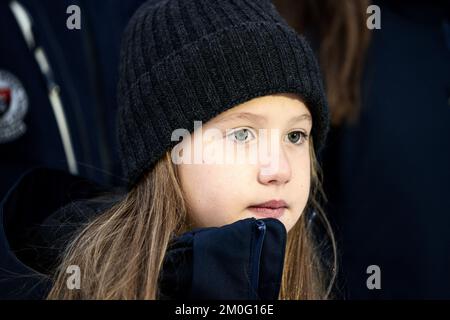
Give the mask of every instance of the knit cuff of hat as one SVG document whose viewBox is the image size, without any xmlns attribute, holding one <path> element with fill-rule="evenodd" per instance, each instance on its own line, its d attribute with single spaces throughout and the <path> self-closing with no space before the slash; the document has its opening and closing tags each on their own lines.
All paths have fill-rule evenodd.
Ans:
<svg viewBox="0 0 450 320">
<path fill-rule="evenodd" d="M 165 153 L 179 142 L 171 141 L 172 131 L 179 128 L 187 129 L 191 133 L 194 128 L 194 121 L 206 122 L 224 111 L 253 98 L 278 93 L 294 93 L 299 95 L 311 112 L 313 120 L 312 136 L 314 141 L 315 152 L 319 153 L 324 143 L 329 124 L 327 104 L 317 63 L 307 42 L 293 30 L 281 23 L 253 22 L 232 26 L 207 35 L 173 52 L 148 69 L 144 58 L 133 61 L 137 69 L 149 71 L 141 73 L 133 83 L 123 82 L 119 91 L 119 139 L 122 165 L 128 182 L 128 189 L 135 185 L 143 173 L 151 168 Z M 144 57 L 143 53 L 125 56 Z"/>
</svg>

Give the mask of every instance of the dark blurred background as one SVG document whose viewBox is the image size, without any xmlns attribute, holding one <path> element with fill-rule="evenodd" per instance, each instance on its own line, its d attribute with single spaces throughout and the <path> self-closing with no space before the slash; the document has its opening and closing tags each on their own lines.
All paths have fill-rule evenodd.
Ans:
<svg viewBox="0 0 450 320">
<path fill-rule="evenodd" d="M 276 4 L 289 23 L 310 40 L 318 56 L 325 81 L 332 117 L 332 128 L 323 160 L 325 191 L 329 199 L 326 211 L 334 226 L 340 255 L 339 285 L 336 289 L 338 296 L 349 299 L 450 299 L 450 17 L 450 1 L 438 1 L 298 0 L 275 0 Z M 366 282 L 370 275 L 366 271 L 370 265 L 379 266 L 381 274 L 381 289 L 368 290 Z M 380 29 L 368 30 L 367 21 L 374 11 L 366 12 L 369 5 L 377 5 L 380 11 Z"/>
<path fill-rule="evenodd" d="M 65 170 L 81 175 L 106 185 L 121 184 L 121 175 L 115 138 L 116 90 L 121 34 L 131 16 L 143 0 L 120 1 L 116 0 L 22 0 L 16 1 L 0 0 L 0 109 L 0 198 L 4 195 L 18 177 L 30 167 L 41 166 Z M 80 8 L 81 28 L 70 30 L 65 24 L 72 14 L 65 11 L 73 4 Z"/>
</svg>

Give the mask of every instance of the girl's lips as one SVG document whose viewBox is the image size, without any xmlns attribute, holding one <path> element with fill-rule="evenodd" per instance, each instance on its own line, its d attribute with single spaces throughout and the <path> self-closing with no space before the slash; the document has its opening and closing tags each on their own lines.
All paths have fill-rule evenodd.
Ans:
<svg viewBox="0 0 450 320">
<path fill-rule="evenodd" d="M 282 207 L 287 207 L 287 203 L 283 200 L 282 199 L 280 200 L 273 200 L 267 201 L 263 203 L 257 203 L 250 206 L 251 207 L 265 207 L 274 209 Z"/>
<path fill-rule="evenodd" d="M 280 218 L 284 213 L 285 207 L 274 208 L 262 207 L 258 207 L 253 206 L 251 207 L 247 208 L 258 216 L 266 218 Z"/>
</svg>

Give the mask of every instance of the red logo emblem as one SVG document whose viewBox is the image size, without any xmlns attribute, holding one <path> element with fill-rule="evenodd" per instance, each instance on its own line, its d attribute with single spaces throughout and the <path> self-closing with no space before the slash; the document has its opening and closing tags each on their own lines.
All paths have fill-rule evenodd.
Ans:
<svg viewBox="0 0 450 320">
<path fill-rule="evenodd" d="M 4 114 L 7 110 L 9 108 L 11 101 L 11 89 L 9 88 L 0 88 L 0 115 Z"/>
</svg>

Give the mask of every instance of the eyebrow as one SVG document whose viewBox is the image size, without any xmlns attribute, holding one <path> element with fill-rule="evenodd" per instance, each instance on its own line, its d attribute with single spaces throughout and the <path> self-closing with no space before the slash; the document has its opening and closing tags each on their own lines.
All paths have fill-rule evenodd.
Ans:
<svg viewBox="0 0 450 320">
<path fill-rule="evenodd" d="M 312 122 L 312 118 L 311 115 L 307 114 L 303 114 L 299 116 L 297 116 L 295 117 L 290 119 L 288 123 L 290 124 L 302 121 L 307 121 Z"/>
<path fill-rule="evenodd" d="M 263 116 L 252 113 L 246 112 L 241 112 L 239 113 L 234 113 L 228 116 L 218 120 L 218 122 L 223 123 L 229 122 L 238 119 L 246 120 L 258 123 L 266 123 L 267 119 Z M 303 121 L 307 121 L 312 122 L 312 117 L 308 114 L 301 114 L 303 115 L 296 116 L 290 119 L 288 123 L 289 125 L 298 122 Z"/>
<path fill-rule="evenodd" d="M 227 122 L 232 121 L 237 119 L 246 120 L 258 123 L 265 123 L 267 119 L 263 116 L 247 112 L 241 112 L 239 113 L 234 113 L 224 118 L 219 120 L 221 122 Z"/>
</svg>

